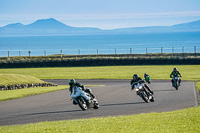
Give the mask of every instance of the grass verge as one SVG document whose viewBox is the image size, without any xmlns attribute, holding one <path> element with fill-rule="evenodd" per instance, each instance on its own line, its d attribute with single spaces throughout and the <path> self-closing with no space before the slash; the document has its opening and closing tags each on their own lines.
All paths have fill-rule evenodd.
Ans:
<svg viewBox="0 0 200 133">
<path fill-rule="evenodd" d="M 200 81 L 196 83 L 196 88 L 199 92 L 200 91 Z"/>
</svg>

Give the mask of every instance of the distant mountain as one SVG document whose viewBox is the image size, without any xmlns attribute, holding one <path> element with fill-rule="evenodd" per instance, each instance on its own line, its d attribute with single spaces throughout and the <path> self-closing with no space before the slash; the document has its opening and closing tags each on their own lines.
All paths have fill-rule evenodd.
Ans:
<svg viewBox="0 0 200 133">
<path fill-rule="evenodd" d="M 0 27 L 0 36 L 38 36 L 49 35 L 53 36 L 62 35 L 92 35 L 117 34 L 134 34 L 153 33 L 161 33 L 182 32 L 200 32 L 200 20 L 192 22 L 179 24 L 171 26 L 161 26 L 141 27 L 123 28 L 111 30 L 102 30 L 97 28 L 81 27 L 72 27 L 64 24 L 52 18 L 49 19 L 45 19 L 37 20 L 37 21 L 33 23 L 28 25 L 24 25 L 20 23 L 10 24 L 6 26 L 2 27 Z"/>
<path fill-rule="evenodd" d="M 4 27 L 4 28 L 8 28 L 17 29 L 25 27 L 24 26 L 24 25 L 20 23 L 16 23 L 14 24 L 10 24 Z"/>
<path fill-rule="evenodd" d="M 36 22 L 35 22 L 26 26 L 29 28 L 36 29 L 73 29 L 73 27 L 68 26 L 52 18 L 48 19 L 37 20 Z"/>
<path fill-rule="evenodd" d="M 33 23 L 28 25 L 24 25 L 20 23 L 10 24 L 6 26 L 2 27 L 0 27 L 0 36 L 6 36 L 10 35 L 15 36 L 28 36 L 35 35 L 33 36 L 48 35 L 77 35 L 88 34 L 99 33 L 103 30 L 96 28 L 91 28 L 83 27 L 85 28 L 72 27 L 64 24 L 52 18 L 48 19 L 44 19 L 38 20 L 37 21 Z"/>
<path fill-rule="evenodd" d="M 116 34 L 128 34 L 145 33 L 164 33 L 181 32 L 200 32 L 200 20 L 196 21 L 187 23 L 179 24 L 171 26 L 159 26 L 143 27 L 139 27 L 127 28 L 115 29 L 111 31 L 115 33 Z"/>
</svg>

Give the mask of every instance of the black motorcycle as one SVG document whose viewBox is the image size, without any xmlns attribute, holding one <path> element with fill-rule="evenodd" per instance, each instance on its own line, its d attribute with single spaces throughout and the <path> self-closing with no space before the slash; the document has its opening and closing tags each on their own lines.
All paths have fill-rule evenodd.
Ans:
<svg viewBox="0 0 200 133">
<path fill-rule="evenodd" d="M 138 81 L 137 83 L 135 83 L 131 86 L 134 86 L 131 88 L 135 88 L 136 92 L 137 96 L 138 94 L 147 104 L 150 100 L 150 102 L 154 102 L 155 100 L 155 98 L 153 94 L 149 92 L 145 85 L 144 84 L 140 84 Z"/>
<path fill-rule="evenodd" d="M 172 84 L 175 89 L 178 90 L 178 89 L 180 85 L 179 80 L 181 79 L 178 77 L 173 77 L 171 81 L 172 81 Z"/>
</svg>

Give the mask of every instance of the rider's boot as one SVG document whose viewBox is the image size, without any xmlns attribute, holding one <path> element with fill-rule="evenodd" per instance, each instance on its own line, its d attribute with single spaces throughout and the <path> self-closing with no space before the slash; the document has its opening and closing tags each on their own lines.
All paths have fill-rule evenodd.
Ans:
<svg viewBox="0 0 200 133">
<path fill-rule="evenodd" d="M 90 94 L 90 95 L 94 100 L 96 98 L 94 94 L 92 93 L 91 89 L 87 88 L 85 91 Z"/>
<path fill-rule="evenodd" d="M 181 85 L 180 82 L 181 84 L 181 79 L 179 79 L 179 86 Z"/>
<path fill-rule="evenodd" d="M 172 83 L 172 87 L 174 87 L 174 83 L 172 79 L 171 81 Z"/>
<path fill-rule="evenodd" d="M 154 94 L 152 90 L 150 89 L 148 85 L 145 84 L 145 86 L 150 93 L 153 94 Z"/>
<path fill-rule="evenodd" d="M 76 105 L 78 104 L 74 101 L 76 100 L 73 100 L 73 104 Z"/>
<path fill-rule="evenodd" d="M 94 94 L 92 93 L 90 93 L 91 96 L 94 100 L 96 98 Z"/>
</svg>

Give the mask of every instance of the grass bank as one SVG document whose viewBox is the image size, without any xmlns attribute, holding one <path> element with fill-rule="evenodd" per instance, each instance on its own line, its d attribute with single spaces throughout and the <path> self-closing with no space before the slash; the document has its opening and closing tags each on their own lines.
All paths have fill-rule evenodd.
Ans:
<svg viewBox="0 0 200 133">
<path fill-rule="evenodd" d="M 174 67 L 177 67 L 183 76 L 182 79 L 185 80 L 191 80 L 196 81 L 200 80 L 200 65 L 147 65 L 143 66 L 137 65 L 139 66 L 111 66 L 91 67 L 56 67 L 48 68 L 50 67 L 44 68 L 26 68 L 6 69 L 0 69 L 0 73 L 3 74 L 17 74 L 30 75 L 36 77 L 40 79 L 72 79 L 70 78 L 79 79 L 131 79 L 133 74 L 137 73 L 141 77 L 143 78 L 144 73 L 148 73 L 151 77 L 153 79 L 165 79 L 170 80 L 169 76 L 171 73 Z"/>
<path fill-rule="evenodd" d="M 3 85 L 10 85 L 23 84 L 38 83 L 46 83 L 38 78 L 31 76 L 27 75 L 15 74 L 11 74 L 3 73 L 5 74 L 0 73 L 0 86 Z"/>
</svg>

